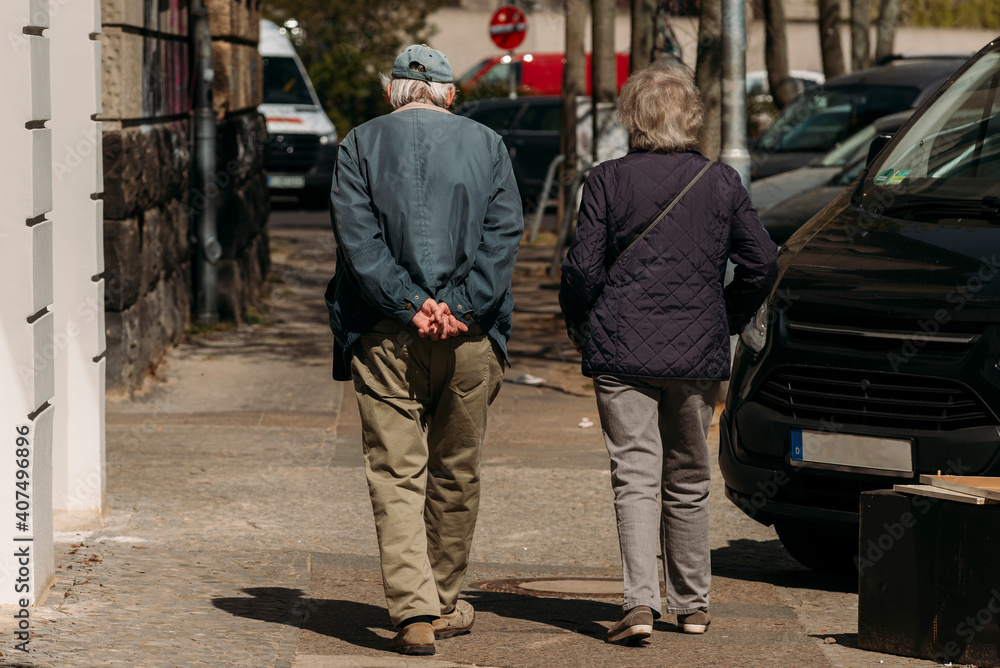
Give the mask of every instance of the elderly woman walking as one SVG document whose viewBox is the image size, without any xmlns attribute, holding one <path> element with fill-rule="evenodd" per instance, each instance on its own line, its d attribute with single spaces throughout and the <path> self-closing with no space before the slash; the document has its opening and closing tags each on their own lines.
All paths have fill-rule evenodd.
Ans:
<svg viewBox="0 0 1000 668">
<path fill-rule="evenodd" d="M 655 63 L 632 75 L 621 90 L 618 113 L 620 122 L 629 131 L 632 148 L 625 157 L 596 165 L 585 184 L 576 237 L 563 264 L 560 300 L 572 341 L 583 353 L 582 373 L 592 376 L 611 469 L 624 578 L 623 617 L 608 630 L 608 642 L 633 643 L 652 635 L 653 620 L 662 614 L 656 554 L 658 527 L 664 566 L 667 607 L 685 633 L 704 633 L 709 624 L 710 553 L 709 530 L 710 464 L 707 437 L 721 382 L 730 375 L 730 335 L 738 333 L 768 296 L 776 276 L 775 247 L 760 222 L 735 169 L 707 159 L 694 149 L 704 110 L 688 69 L 676 64 Z M 724 288 L 727 259 L 736 264 L 734 280 Z"/>
</svg>

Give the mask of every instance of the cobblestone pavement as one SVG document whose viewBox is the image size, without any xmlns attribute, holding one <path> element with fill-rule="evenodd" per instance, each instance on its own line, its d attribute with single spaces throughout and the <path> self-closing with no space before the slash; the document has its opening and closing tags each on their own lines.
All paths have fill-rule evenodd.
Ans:
<svg viewBox="0 0 1000 668">
<path fill-rule="evenodd" d="M 706 636 L 684 636 L 666 616 L 645 648 L 607 646 L 602 636 L 620 610 L 614 597 L 527 596 L 517 584 L 527 578 L 578 578 L 605 587 L 621 578 L 607 462 L 599 427 L 580 428 L 583 417 L 598 422 L 592 394 L 563 335 L 557 313 L 555 284 L 544 272 L 552 247 L 524 248 L 517 270 L 517 310 L 509 382 L 525 373 L 545 380 L 539 386 L 507 382 L 493 410 L 484 454 L 482 510 L 465 594 L 479 611 L 474 634 L 439 642 L 437 657 L 405 659 L 386 651 L 393 632 L 384 609 L 373 524 L 360 456 L 360 426 L 351 389 L 329 379 L 329 338 L 321 294 L 332 271 L 333 249 L 324 214 L 306 215 L 277 212 L 272 221 L 273 282 L 251 324 L 198 334 L 170 354 L 138 396 L 109 399 L 107 411 L 108 516 L 100 528 L 57 536 L 57 582 L 33 612 L 31 654 L 13 651 L 13 640 L 0 641 L 0 666 L 280 666 L 295 667 L 601 666 L 623 664 L 725 666 L 929 666 L 934 664 L 856 650 L 856 597 L 853 584 L 804 571 L 787 556 L 770 529 L 753 523 L 724 499 L 717 469 L 712 498 L 713 626 Z M 14 636 L 5 613 L 0 638 Z"/>
</svg>

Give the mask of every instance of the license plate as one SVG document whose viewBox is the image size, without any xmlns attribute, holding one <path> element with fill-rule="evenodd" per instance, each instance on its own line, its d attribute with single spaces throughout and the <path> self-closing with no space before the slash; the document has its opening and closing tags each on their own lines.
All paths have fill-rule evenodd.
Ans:
<svg viewBox="0 0 1000 668">
<path fill-rule="evenodd" d="M 305 187 L 305 176 L 271 175 L 267 175 L 267 185 L 271 188 L 297 189 Z"/>
<path fill-rule="evenodd" d="M 792 429 L 791 434 L 791 464 L 797 466 L 859 471 L 909 477 L 913 475 L 912 442 L 908 440 Z"/>
</svg>

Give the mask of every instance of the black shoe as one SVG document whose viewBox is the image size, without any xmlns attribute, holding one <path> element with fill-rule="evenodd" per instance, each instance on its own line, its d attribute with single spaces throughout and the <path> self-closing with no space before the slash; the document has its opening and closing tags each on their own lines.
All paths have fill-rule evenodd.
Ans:
<svg viewBox="0 0 1000 668">
<path fill-rule="evenodd" d="M 608 643 L 635 644 L 651 636 L 653 628 L 653 616 L 650 606 L 639 605 L 626 612 L 620 621 L 611 627 L 608 632 Z"/>
</svg>

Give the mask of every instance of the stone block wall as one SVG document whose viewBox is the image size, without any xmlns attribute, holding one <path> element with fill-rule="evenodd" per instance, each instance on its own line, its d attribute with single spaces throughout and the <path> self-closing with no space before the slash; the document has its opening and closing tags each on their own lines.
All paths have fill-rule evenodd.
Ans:
<svg viewBox="0 0 1000 668">
<path fill-rule="evenodd" d="M 103 124 L 105 299 L 107 335 L 107 389 L 128 392 L 139 387 L 168 347 L 182 340 L 195 303 L 195 218 L 210 196 L 216 197 L 218 233 L 224 254 L 217 264 L 220 318 L 238 320 L 260 293 L 269 264 L 265 225 L 269 210 L 263 167 L 264 124 L 256 109 L 262 98 L 261 62 L 257 49 L 261 0 L 207 0 L 213 45 L 213 101 L 218 127 L 217 169 L 205 193 L 192 187 L 191 58 L 189 0 L 102 0 L 102 120 Z"/>
<path fill-rule="evenodd" d="M 138 388 L 169 346 L 180 341 L 191 314 L 192 269 L 188 209 L 191 170 L 190 125 L 189 21 L 187 0 L 102 0 L 101 65 L 104 192 L 105 297 L 107 344 L 107 389 L 127 392 Z"/>
<path fill-rule="evenodd" d="M 218 236 L 223 252 L 217 266 L 219 315 L 224 319 L 238 319 L 260 294 L 269 266 L 268 241 L 265 226 L 269 213 L 269 199 L 264 170 L 264 149 L 266 130 L 263 119 L 256 109 L 262 100 L 262 63 L 257 47 L 262 0 L 206 0 L 209 12 L 214 65 L 213 104 L 218 120 L 216 184 L 219 190 L 217 201 Z M 197 196 L 191 203 L 197 207 Z"/>
</svg>

